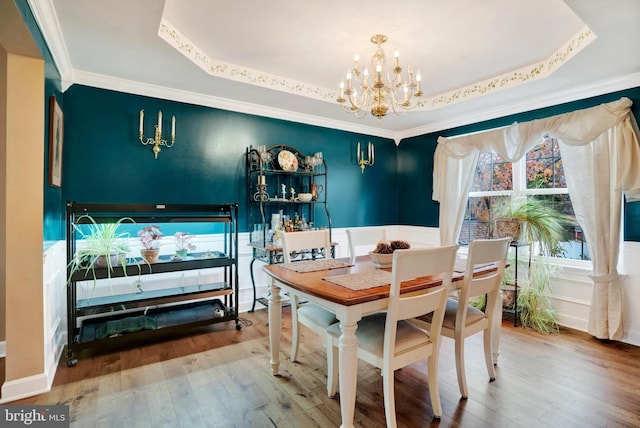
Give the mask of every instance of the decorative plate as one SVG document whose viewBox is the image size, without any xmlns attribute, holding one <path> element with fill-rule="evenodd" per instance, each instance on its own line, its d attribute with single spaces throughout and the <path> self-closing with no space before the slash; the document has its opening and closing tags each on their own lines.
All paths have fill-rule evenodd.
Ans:
<svg viewBox="0 0 640 428">
<path fill-rule="evenodd" d="M 280 166 L 284 171 L 293 172 L 297 171 L 298 167 L 298 159 L 294 154 L 289 151 L 285 150 L 281 150 L 278 155 L 278 162 Z"/>
</svg>

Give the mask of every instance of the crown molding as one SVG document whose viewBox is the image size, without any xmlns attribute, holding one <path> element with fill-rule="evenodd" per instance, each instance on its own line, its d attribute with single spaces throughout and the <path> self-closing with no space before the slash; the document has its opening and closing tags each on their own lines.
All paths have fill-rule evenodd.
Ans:
<svg viewBox="0 0 640 428">
<path fill-rule="evenodd" d="M 530 64 L 513 71 L 458 88 L 451 91 L 428 98 L 419 103 L 423 110 L 431 110 L 496 92 L 548 77 L 556 71 L 596 39 L 597 35 L 588 27 L 584 26 L 550 56 L 542 61 Z"/>
<path fill-rule="evenodd" d="M 204 71 L 211 76 L 222 78 L 297 95 L 327 102 L 334 102 L 338 95 L 336 91 L 299 81 L 234 64 L 224 62 L 210 57 L 167 20 L 163 16 L 158 32 L 158 36 Z"/>
<path fill-rule="evenodd" d="M 111 90 L 215 108 L 311 125 L 391 139 L 398 145 L 404 139 L 515 114 L 588 98 L 640 86 L 640 72 L 617 78 L 600 81 L 574 89 L 530 99 L 526 102 L 505 104 L 498 108 L 484 111 L 480 113 L 458 116 L 453 119 L 431 123 L 427 125 L 398 132 L 336 120 L 255 104 L 154 85 L 76 70 L 73 74 L 75 83 Z"/>
<path fill-rule="evenodd" d="M 423 126 L 406 130 L 400 133 L 400 139 L 408 138 L 440 131 L 466 125 L 524 112 L 548 107 L 632 88 L 640 86 L 640 72 L 624 76 L 600 81 L 573 89 L 533 98 L 525 102 L 507 104 L 495 109 L 482 111 L 481 113 L 458 116 L 454 119 L 445 121 L 436 122 Z"/>
<path fill-rule="evenodd" d="M 61 77 L 61 84 L 63 93 L 73 83 L 73 70 L 67 48 L 63 38 L 59 23 L 52 0 L 27 0 L 29 6 L 41 31 Z"/>
<path fill-rule="evenodd" d="M 374 136 L 396 140 L 399 133 L 383 129 L 310 115 L 282 109 L 207 95 L 129 80 L 87 72 L 75 70 L 73 73 L 74 83 L 133 94 L 187 103 L 265 117 L 307 124 L 322 127 Z"/>
</svg>

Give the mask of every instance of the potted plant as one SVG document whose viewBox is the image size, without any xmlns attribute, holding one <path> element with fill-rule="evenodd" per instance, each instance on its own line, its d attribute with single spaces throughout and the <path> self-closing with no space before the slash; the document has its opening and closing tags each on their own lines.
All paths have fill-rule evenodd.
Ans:
<svg viewBox="0 0 640 428">
<path fill-rule="evenodd" d="M 561 250 L 560 243 L 565 232 L 565 225 L 571 221 L 567 216 L 561 213 L 546 201 L 525 196 L 518 196 L 511 199 L 498 209 L 498 214 L 494 222 L 494 233 L 498 238 L 511 237 L 513 241 L 523 241 L 529 243 L 537 243 L 541 254 L 552 256 L 558 254 Z"/>
<path fill-rule="evenodd" d="M 68 266 L 68 280 L 81 269 L 87 269 L 86 276 L 90 273 L 95 285 L 96 277 L 95 268 L 107 268 L 108 278 L 115 267 L 120 266 L 124 269 L 129 261 L 139 266 L 134 259 L 128 260 L 126 255 L 130 250 L 127 240 L 129 233 L 118 231 L 121 224 L 125 222 L 135 223 L 133 219 L 127 217 L 121 218 L 114 223 L 98 223 L 90 215 L 82 215 L 73 225 L 74 230 L 80 238 L 78 248 Z"/>
<path fill-rule="evenodd" d="M 139 239 L 143 246 L 141 250 L 141 254 L 144 260 L 145 260 L 149 263 L 154 263 L 158 260 L 160 241 L 163 235 L 159 226 L 153 225 L 151 226 L 146 226 L 138 232 Z"/>
<path fill-rule="evenodd" d="M 543 258 L 538 257 L 532 261 L 534 247 L 538 249 L 538 255 L 545 256 L 553 256 L 561 253 L 562 249 L 560 243 L 563 239 L 566 224 L 571 222 L 570 218 L 556 209 L 546 201 L 526 196 L 516 196 L 498 210 L 499 214 L 494 223 L 494 234 L 498 237 L 511 237 L 514 242 L 524 242 L 529 244 L 529 253 L 528 274 L 526 279 L 519 279 L 517 305 L 521 322 L 523 326 L 547 333 L 557 331 L 557 318 L 551 305 L 549 285 L 552 266 Z M 510 284 L 514 282 L 507 279 Z M 512 263 L 518 263 L 517 259 Z"/>
<path fill-rule="evenodd" d="M 176 246 L 176 255 L 181 258 L 185 258 L 190 250 L 192 251 L 196 249 L 195 245 L 191 243 L 192 235 L 186 232 L 176 232 L 174 235 Z"/>
</svg>

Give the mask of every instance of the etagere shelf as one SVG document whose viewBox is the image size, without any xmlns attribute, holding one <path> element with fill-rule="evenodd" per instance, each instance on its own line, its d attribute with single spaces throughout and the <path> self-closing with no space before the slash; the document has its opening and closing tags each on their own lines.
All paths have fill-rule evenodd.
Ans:
<svg viewBox="0 0 640 428">
<path fill-rule="evenodd" d="M 282 248 L 277 238 L 275 221 L 283 222 L 282 216 L 294 221 L 297 217 L 299 225 L 294 224 L 295 230 L 327 228 L 331 231 L 331 218 L 327 204 L 327 165 L 320 153 L 306 155 L 293 146 L 281 144 L 268 147 L 264 146 L 257 148 L 251 147 L 247 148 L 246 157 L 247 185 L 249 198 L 248 205 L 248 217 L 252 255 L 250 270 L 253 289 L 253 303 L 251 311 L 255 310 L 256 296 L 256 287 L 253 269 L 255 260 L 270 264 L 283 262 Z M 298 254 L 297 259 L 325 257 L 319 249 Z M 311 195 L 311 200 L 304 200 L 299 197 L 300 193 Z M 274 221 L 274 215 L 279 216 Z"/>
</svg>

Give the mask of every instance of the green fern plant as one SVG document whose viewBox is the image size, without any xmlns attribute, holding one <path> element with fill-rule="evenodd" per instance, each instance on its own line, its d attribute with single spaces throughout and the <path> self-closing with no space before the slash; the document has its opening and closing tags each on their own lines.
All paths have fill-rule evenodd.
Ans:
<svg viewBox="0 0 640 428">
<path fill-rule="evenodd" d="M 567 223 L 573 223 L 570 218 L 556 209 L 546 201 L 526 196 L 518 196 L 513 198 L 499 209 L 499 217 L 508 218 L 520 221 L 522 228 L 521 236 L 526 243 L 539 243 L 540 253 L 548 256 L 552 256 L 561 252 L 561 247 L 560 243 L 564 237 Z"/>
</svg>

